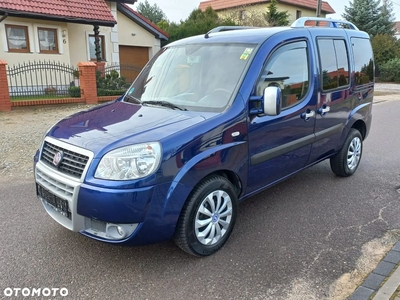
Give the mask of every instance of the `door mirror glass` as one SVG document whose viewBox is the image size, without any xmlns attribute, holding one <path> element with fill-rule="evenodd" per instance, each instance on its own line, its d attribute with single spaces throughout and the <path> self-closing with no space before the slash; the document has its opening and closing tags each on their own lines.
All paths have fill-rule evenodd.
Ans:
<svg viewBox="0 0 400 300">
<path fill-rule="evenodd" d="M 263 106 L 264 112 L 266 115 L 275 116 L 280 114 L 281 113 L 282 105 L 282 93 L 280 88 L 275 86 L 270 86 L 266 88 L 265 88 L 264 92 L 263 101 Z"/>
</svg>

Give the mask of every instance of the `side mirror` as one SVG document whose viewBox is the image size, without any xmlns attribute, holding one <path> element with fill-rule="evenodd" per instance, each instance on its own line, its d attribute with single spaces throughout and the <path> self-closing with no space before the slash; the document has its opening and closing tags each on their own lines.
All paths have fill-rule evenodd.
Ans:
<svg viewBox="0 0 400 300">
<path fill-rule="evenodd" d="M 264 92 L 263 101 L 263 108 L 264 112 L 266 115 L 275 116 L 280 114 L 281 113 L 282 103 L 282 93 L 280 87 L 271 86 L 266 88 L 265 88 Z"/>
</svg>

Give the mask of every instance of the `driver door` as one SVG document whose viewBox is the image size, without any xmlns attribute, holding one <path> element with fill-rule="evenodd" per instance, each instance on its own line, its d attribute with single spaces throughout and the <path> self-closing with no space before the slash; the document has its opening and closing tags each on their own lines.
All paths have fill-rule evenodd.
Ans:
<svg viewBox="0 0 400 300">
<path fill-rule="evenodd" d="M 274 51 L 265 62 L 262 74 L 258 80 L 253 96 L 263 96 L 264 89 L 269 86 L 278 86 L 282 92 L 282 111 L 278 116 L 258 115 L 250 116 L 249 131 L 249 150 L 250 158 L 247 193 L 251 193 L 282 179 L 304 167 L 307 163 L 315 136 L 314 132 L 316 105 L 312 72 L 313 68 L 311 57 L 312 52 L 307 39 L 285 43 Z"/>
</svg>

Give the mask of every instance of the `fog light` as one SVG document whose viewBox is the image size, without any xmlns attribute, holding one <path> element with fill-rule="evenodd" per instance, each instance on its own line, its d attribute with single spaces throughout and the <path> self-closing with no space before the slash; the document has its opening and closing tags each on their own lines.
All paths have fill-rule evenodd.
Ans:
<svg viewBox="0 0 400 300">
<path fill-rule="evenodd" d="M 119 226 L 117 226 L 117 230 L 118 234 L 122 237 L 125 237 L 125 232 L 123 228 Z"/>
<path fill-rule="evenodd" d="M 97 236 L 103 238 L 113 240 L 121 240 L 126 238 L 130 236 L 135 230 L 139 224 L 135 223 L 133 224 L 119 224 L 107 223 L 102 221 L 85 218 L 85 231 L 89 233 Z"/>
<path fill-rule="evenodd" d="M 117 239 L 122 239 L 126 237 L 126 233 L 122 226 L 119 226 L 116 224 L 107 223 L 106 230 L 106 235 L 108 238 Z"/>
</svg>

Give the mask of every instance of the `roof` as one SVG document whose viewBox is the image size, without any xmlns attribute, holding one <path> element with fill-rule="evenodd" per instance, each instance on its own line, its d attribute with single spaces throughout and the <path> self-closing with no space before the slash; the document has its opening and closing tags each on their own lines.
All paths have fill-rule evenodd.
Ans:
<svg viewBox="0 0 400 300">
<path fill-rule="evenodd" d="M 169 36 L 168 34 L 142 15 L 135 11 L 127 5 L 118 3 L 117 7 L 118 11 L 119 11 L 143 28 L 152 33 L 155 37 L 165 41 L 168 40 Z"/>
<path fill-rule="evenodd" d="M 202 1 L 199 6 L 199 9 L 204 10 L 210 6 L 216 11 L 230 8 L 239 7 L 245 5 L 268 3 L 271 1 L 269 0 L 210 0 L 208 1 Z M 310 9 L 316 9 L 317 5 L 317 0 L 278 0 L 278 3 L 286 4 L 298 7 L 302 7 Z M 328 14 L 335 13 L 334 9 L 330 5 L 328 2 L 322 1 L 322 7 L 321 11 Z"/>
<path fill-rule="evenodd" d="M 294 29 L 290 27 L 265 27 L 263 28 L 251 28 L 240 30 L 232 30 L 216 32 L 208 34 L 204 34 L 190 37 L 179 40 L 167 45 L 168 47 L 172 46 L 194 44 L 213 44 L 218 43 L 241 44 L 261 44 L 267 39 L 271 36 L 280 32 L 292 30 L 302 30 L 300 29 Z"/>
<path fill-rule="evenodd" d="M 110 9 L 104 0 L 0 0 L 0 14 L 3 15 L 7 14 L 13 16 L 36 18 L 77 23 L 86 23 L 112 27 L 117 23 L 111 13 Z"/>
</svg>

